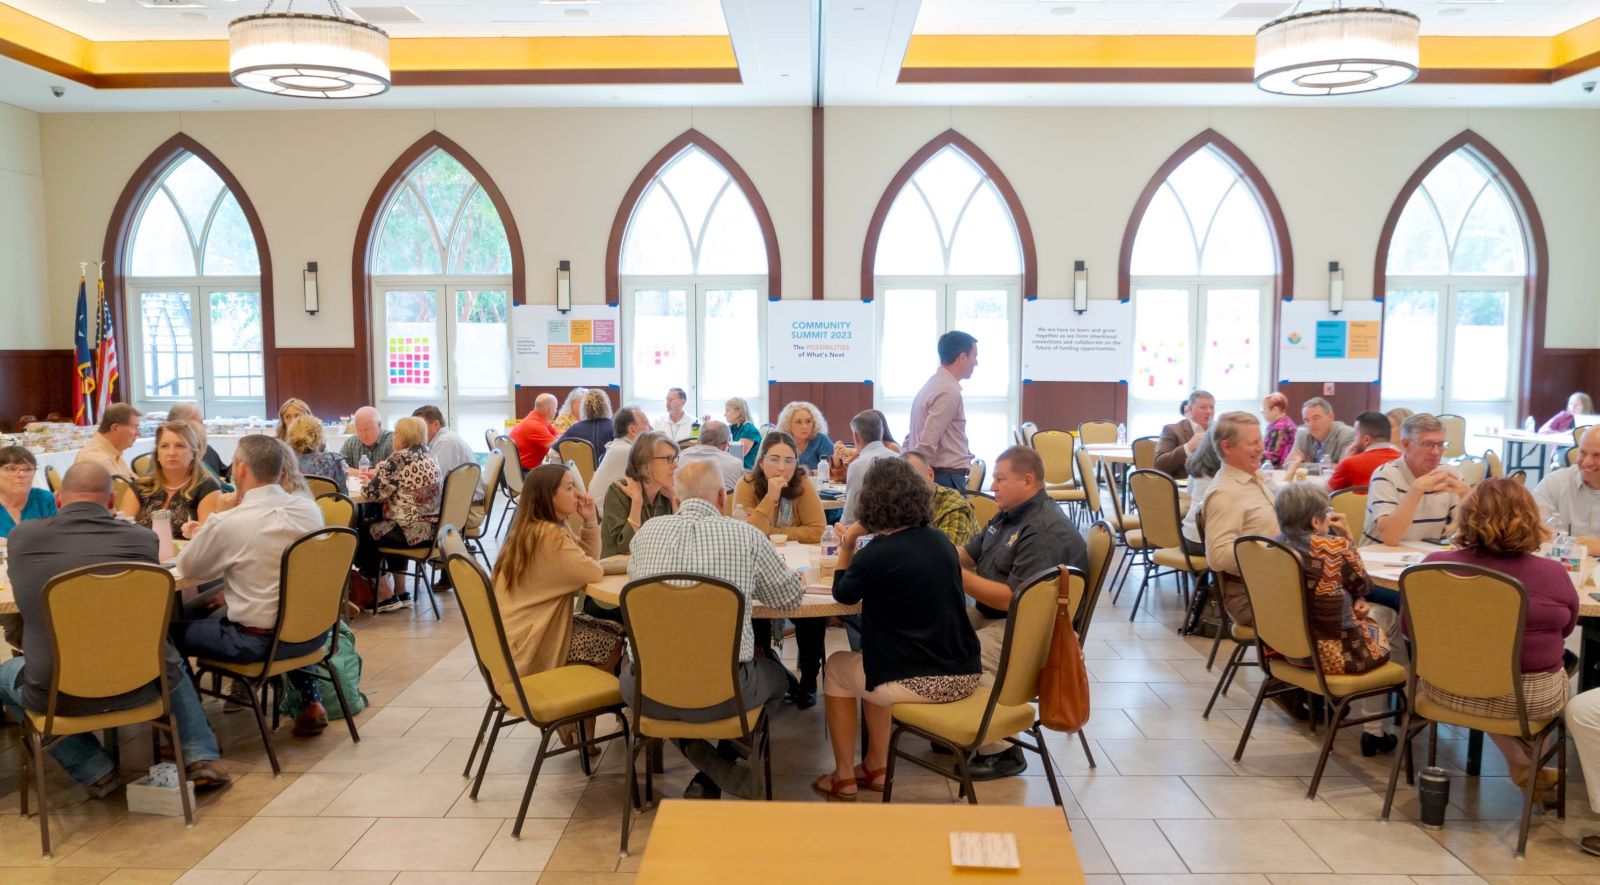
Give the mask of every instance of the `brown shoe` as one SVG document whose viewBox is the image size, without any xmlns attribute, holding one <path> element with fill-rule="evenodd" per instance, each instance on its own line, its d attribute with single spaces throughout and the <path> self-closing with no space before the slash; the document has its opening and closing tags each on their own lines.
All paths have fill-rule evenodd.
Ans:
<svg viewBox="0 0 1600 885">
<path fill-rule="evenodd" d="M 186 766 L 186 773 L 189 781 L 197 793 L 203 793 L 220 789 L 231 783 L 231 777 L 226 770 L 218 760 L 206 760 L 191 763 Z"/>
<path fill-rule="evenodd" d="M 1580 846 L 1585 852 L 1596 856 L 1600 856 L 1600 835 L 1591 835 L 1583 838 L 1580 842 Z"/>
<path fill-rule="evenodd" d="M 297 737 L 319 736 L 328 726 L 328 719 L 327 712 L 323 704 L 313 701 L 306 704 L 298 716 L 292 734 Z"/>
</svg>

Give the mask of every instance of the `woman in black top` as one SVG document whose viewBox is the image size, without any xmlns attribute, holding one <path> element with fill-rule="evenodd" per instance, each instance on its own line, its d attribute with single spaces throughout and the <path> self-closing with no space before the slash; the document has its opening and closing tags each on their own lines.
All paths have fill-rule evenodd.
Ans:
<svg viewBox="0 0 1600 885">
<path fill-rule="evenodd" d="M 201 461 L 201 438 L 195 425 L 188 422 L 168 422 L 158 428 L 155 439 L 155 459 L 148 474 L 137 478 L 133 495 L 125 495 L 118 508 L 140 525 L 150 529 L 155 512 L 165 511 L 169 513 L 172 536 L 176 541 L 190 538 L 191 530 L 215 513 L 221 498 L 221 487 Z"/>
<path fill-rule="evenodd" d="M 839 651 L 828 659 L 825 674 L 826 715 L 837 768 L 813 781 L 813 789 L 831 800 L 854 801 L 859 787 L 882 792 L 887 765 L 892 706 L 898 703 L 947 703 L 965 699 L 977 689 L 982 671 L 979 642 L 967 615 L 958 555 L 943 533 L 931 527 L 931 489 L 910 465 L 898 458 L 877 460 L 869 469 L 861 490 L 857 522 L 844 532 L 834 580 L 833 598 L 844 604 L 862 603 L 862 652 Z M 854 765 L 857 698 L 865 701 L 869 748 L 861 765 Z M 869 532 L 874 538 L 857 554 L 857 541 Z"/>
</svg>

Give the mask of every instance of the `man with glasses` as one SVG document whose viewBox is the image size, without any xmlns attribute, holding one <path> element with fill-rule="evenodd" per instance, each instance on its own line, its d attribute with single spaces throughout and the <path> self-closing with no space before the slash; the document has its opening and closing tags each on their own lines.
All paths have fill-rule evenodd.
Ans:
<svg viewBox="0 0 1600 885">
<path fill-rule="evenodd" d="M 88 463 L 98 464 L 109 473 L 131 480 L 133 476 L 131 468 L 125 458 L 125 453 L 138 438 L 140 413 L 132 406 L 126 403 L 114 403 L 107 408 L 98 426 L 98 431 L 78 453 L 73 465 Z"/>
<path fill-rule="evenodd" d="M 1402 423 L 1402 456 L 1375 469 L 1369 484 L 1363 545 L 1396 545 L 1404 541 L 1440 541 L 1450 536 L 1454 530 L 1458 505 L 1472 491 L 1454 470 L 1441 464 L 1446 437 L 1442 423 L 1433 415 L 1418 412 Z"/>
</svg>

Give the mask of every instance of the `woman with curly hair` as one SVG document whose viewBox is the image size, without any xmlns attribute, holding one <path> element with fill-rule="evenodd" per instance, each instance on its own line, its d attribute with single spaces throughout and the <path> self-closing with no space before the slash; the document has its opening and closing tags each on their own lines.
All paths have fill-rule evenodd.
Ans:
<svg viewBox="0 0 1600 885">
<path fill-rule="evenodd" d="M 585 388 L 576 387 L 569 392 L 552 424 L 557 434 L 565 433 L 570 427 L 582 419 L 581 410 L 582 402 L 589 391 Z"/>
<path fill-rule="evenodd" d="M 795 445 L 799 465 L 813 471 L 827 471 L 827 462 L 833 457 L 834 445 L 828 435 L 828 426 L 820 410 L 810 402 L 796 401 L 785 406 L 779 414 L 775 429 L 791 436 Z"/>
<path fill-rule="evenodd" d="M 1565 641 L 1577 624 L 1579 597 L 1565 568 L 1555 560 L 1538 555 L 1548 534 L 1531 493 L 1510 478 L 1484 479 L 1461 504 L 1454 542 L 1459 549 L 1430 553 L 1424 561 L 1470 564 L 1498 571 L 1519 581 L 1527 592 L 1527 613 L 1521 645 L 1522 688 L 1529 720 L 1544 719 L 1558 714 L 1567 702 L 1570 683 L 1564 660 Z M 1516 718 L 1516 697 L 1510 694 L 1493 699 L 1467 698 L 1423 682 L 1420 688 L 1431 700 L 1455 710 L 1491 718 Z M 1531 762 L 1527 748 L 1515 738 L 1489 734 L 1508 762 L 1511 776 L 1519 787 L 1526 784 Z M 1537 774 L 1537 786 L 1541 791 L 1556 784 L 1556 769 L 1545 769 Z"/>
<path fill-rule="evenodd" d="M 321 421 L 309 416 L 301 416 L 291 424 L 285 441 L 296 455 L 295 459 L 303 476 L 319 476 L 331 480 L 341 489 L 346 488 L 347 476 L 346 466 L 340 453 L 326 451 L 324 430 Z"/>
<path fill-rule="evenodd" d="M 614 437 L 612 405 L 607 392 L 601 389 L 590 389 L 585 391 L 581 403 L 581 413 L 582 419 L 570 425 L 557 440 L 579 439 L 589 442 L 598 457 Z"/>
<path fill-rule="evenodd" d="M 836 769 L 815 779 L 811 788 L 831 801 L 855 801 L 859 788 L 881 792 L 887 767 L 892 706 L 896 704 L 951 703 L 968 697 L 978 688 L 982 671 L 979 642 L 967 614 L 957 550 L 941 532 L 931 527 L 931 492 L 923 478 L 903 459 L 887 458 L 873 462 L 865 477 L 858 521 L 845 531 L 833 584 L 834 599 L 845 604 L 862 604 L 862 650 L 840 651 L 829 657 L 825 683 L 827 721 Z M 857 699 L 864 701 L 869 745 L 861 764 L 855 765 Z M 857 554 L 857 540 L 870 533 L 874 538 Z"/>
</svg>

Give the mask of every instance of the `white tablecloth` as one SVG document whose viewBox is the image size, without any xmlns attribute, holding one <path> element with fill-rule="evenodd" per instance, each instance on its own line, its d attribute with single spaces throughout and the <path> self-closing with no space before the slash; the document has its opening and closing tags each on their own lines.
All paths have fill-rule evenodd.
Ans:
<svg viewBox="0 0 1600 885">
<path fill-rule="evenodd" d="M 48 488 L 45 470 L 46 466 L 54 466 L 61 475 L 73 465 L 78 449 L 60 452 L 36 453 L 39 466 L 34 483 L 38 488 Z M 245 435 L 218 435 L 208 436 L 207 441 L 225 463 L 231 463 L 239 442 Z M 154 437 L 137 439 L 124 456 L 130 460 L 143 453 L 153 451 Z M 330 451 L 338 451 L 350 436 L 343 434 L 328 434 L 326 438 L 326 448 Z"/>
</svg>

